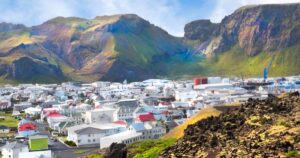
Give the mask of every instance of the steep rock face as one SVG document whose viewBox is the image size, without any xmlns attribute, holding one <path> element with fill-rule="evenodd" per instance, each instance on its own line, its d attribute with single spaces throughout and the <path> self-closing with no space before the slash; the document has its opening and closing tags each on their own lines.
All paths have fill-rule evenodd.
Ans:
<svg viewBox="0 0 300 158">
<path fill-rule="evenodd" d="M 190 41 L 197 41 L 197 43 L 203 43 L 203 42 L 211 40 L 211 38 L 215 36 L 217 30 L 219 25 L 211 22 L 210 20 L 195 20 L 197 21 L 193 21 L 185 25 L 184 30 L 185 34 L 184 35 L 185 40 Z"/>
<path fill-rule="evenodd" d="M 64 76 L 61 70 L 56 66 L 40 60 L 36 61 L 28 57 L 22 57 L 16 60 L 10 65 L 8 73 L 9 74 L 8 78 L 16 79 L 20 81 L 33 82 L 37 82 L 41 80 L 46 80 L 44 81 L 51 82 L 62 81 L 64 80 Z"/>
<path fill-rule="evenodd" d="M 202 46 L 202 51 L 208 56 L 213 56 L 218 53 L 225 52 L 237 44 L 248 56 L 254 56 L 262 52 L 272 52 L 295 45 L 300 43 L 300 30 L 299 32 L 300 24 L 300 4 L 286 4 L 282 5 L 258 5 L 242 7 L 230 15 L 225 17 L 220 24 L 213 38 L 208 38 L 209 42 Z M 202 33 L 196 32 L 194 36 L 187 33 L 187 38 L 193 36 L 199 37 L 204 37 L 206 33 Z M 204 43 L 202 42 L 197 44 L 200 45 Z"/>
</svg>

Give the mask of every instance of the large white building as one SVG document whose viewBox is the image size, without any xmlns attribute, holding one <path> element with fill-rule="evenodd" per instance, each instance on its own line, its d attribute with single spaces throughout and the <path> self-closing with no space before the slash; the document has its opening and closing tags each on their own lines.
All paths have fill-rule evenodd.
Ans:
<svg viewBox="0 0 300 158">
<path fill-rule="evenodd" d="M 75 142 L 77 146 L 98 146 L 100 142 L 100 138 L 111 135 L 119 133 L 126 130 L 126 126 L 117 124 L 110 123 L 108 124 L 88 124 L 90 125 L 84 124 L 75 126 L 67 128 L 68 133 L 67 140 Z"/>
<path fill-rule="evenodd" d="M 26 152 L 28 152 L 29 151 L 28 146 L 17 142 L 13 142 L 9 143 L 9 141 L 7 144 L 2 147 L 1 148 L 2 158 L 23 158 L 19 156 L 19 153 Z"/>
</svg>

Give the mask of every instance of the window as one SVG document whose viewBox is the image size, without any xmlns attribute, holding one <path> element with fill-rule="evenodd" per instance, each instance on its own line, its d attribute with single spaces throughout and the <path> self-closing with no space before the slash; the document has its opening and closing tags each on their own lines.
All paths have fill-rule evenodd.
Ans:
<svg viewBox="0 0 300 158">
<path fill-rule="evenodd" d="M 92 135 L 88 134 L 88 138 L 89 137 Z"/>
<path fill-rule="evenodd" d="M 94 142 L 97 140 L 93 139 L 93 143 Z"/>
<path fill-rule="evenodd" d="M 78 142 L 79 143 L 82 141 L 79 139 Z"/>
<path fill-rule="evenodd" d="M 91 142 L 90 138 L 89 140 L 88 138 L 88 142 Z"/>
</svg>

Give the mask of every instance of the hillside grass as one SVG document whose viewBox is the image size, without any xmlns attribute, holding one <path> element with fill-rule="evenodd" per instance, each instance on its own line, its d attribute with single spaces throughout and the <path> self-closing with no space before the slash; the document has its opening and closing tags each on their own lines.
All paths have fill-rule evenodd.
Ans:
<svg viewBox="0 0 300 158">
<path fill-rule="evenodd" d="M 245 53 L 239 46 L 235 46 L 227 52 L 222 53 L 216 57 L 211 59 L 207 59 L 203 64 L 211 68 L 210 74 L 217 74 L 221 76 L 226 76 L 249 77 L 263 77 L 263 71 L 265 67 L 267 68 L 270 62 L 272 63 L 268 73 L 269 76 L 281 76 L 296 75 L 300 74 L 300 62 L 297 60 L 300 59 L 300 44 L 295 46 L 291 47 L 278 51 L 272 52 L 273 53 L 266 52 L 262 52 L 255 56 L 250 56 Z"/>
<path fill-rule="evenodd" d="M 154 158 L 158 156 L 164 149 L 176 143 L 176 139 L 147 139 L 149 140 L 145 140 L 128 145 L 128 153 L 129 157 L 140 158 Z"/>
<path fill-rule="evenodd" d="M 173 129 L 168 133 L 164 136 L 163 135 L 163 139 L 169 139 L 174 138 L 172 139 L 177 139 L 181 138 L 184 134 L 184 131 L 188 126 L 189 125 L 193 124 L 203 119 L 207 118 L 211 116 L 217 116 L 221 114 L 221 111 L 218 110 L 214 108 L 210 107 L 211 108 L 205 108 L 198 113 L 194 116 L 190 118 L 182 124 L 178 126 Z"/>
</svg>

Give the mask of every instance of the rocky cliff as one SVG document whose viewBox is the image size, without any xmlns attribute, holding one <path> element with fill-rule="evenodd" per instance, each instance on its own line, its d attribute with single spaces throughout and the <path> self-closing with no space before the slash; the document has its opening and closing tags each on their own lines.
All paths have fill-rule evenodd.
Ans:
<svg viewBox="0 0 300 158">
<path fill-rule="evenodd" d="M 163 152 L 161 153 L 161 157 L 212 157 L 221 157 L 225 158 L 236 157 L 295 157 L 300 156 L 300 97 L 298 92 L 282 98 L 271 96 L 267 99 L 261 101 L 253 99 L 249 99 L 248 102 L 235 109 L 237 110 L 231 110 L 216 117 L 211 117 L 191 125 L 185 130 L 183 138 L 179 139 L 175 145 L 168 148 Z"/>
<path fill-rule="evenodd" d="M 285 4 L 283 5 L 260 5 L 246 6 L 239 9 L 230 15 L 225 17 L 220 24 L 212 24 L 207 21 L 196 21 L 186 25 L 186 31 L 185 38 L 189 40 L 200 39 L 198 46 L 205 44 L 202 48 L 202 51 L 208 56 L 210 56 L 230 50 L 233 46 L 238 45 L 248 56 L 254 56 L 262 52 L 272 52 L 295 45 L 300 43 L 300 4 Z M 208 34 L 208 32 L 214 32 Z"/>
</svg>

